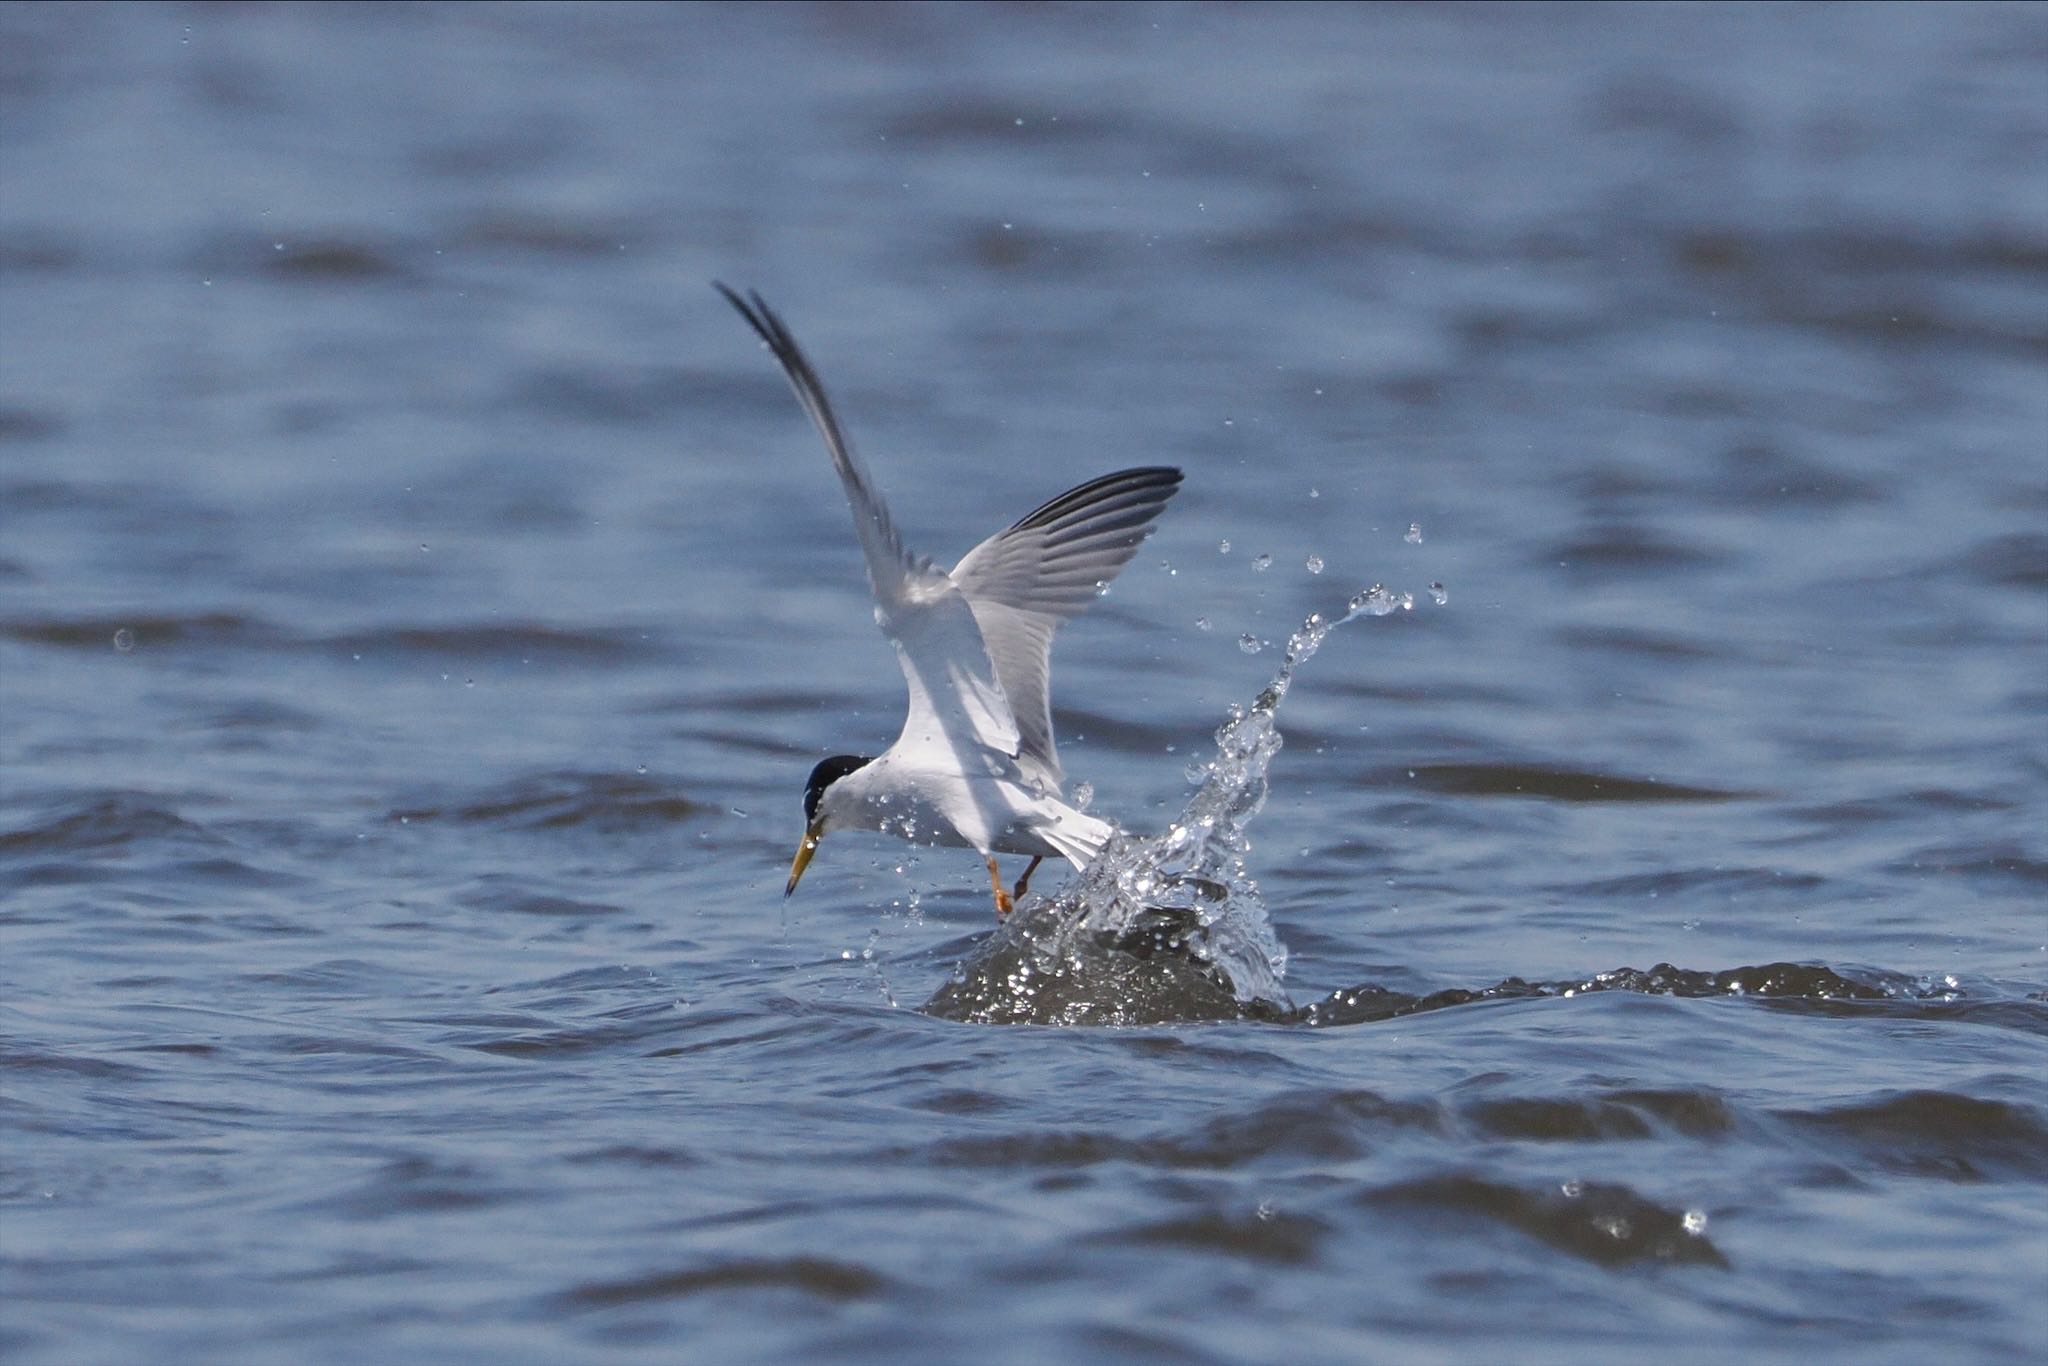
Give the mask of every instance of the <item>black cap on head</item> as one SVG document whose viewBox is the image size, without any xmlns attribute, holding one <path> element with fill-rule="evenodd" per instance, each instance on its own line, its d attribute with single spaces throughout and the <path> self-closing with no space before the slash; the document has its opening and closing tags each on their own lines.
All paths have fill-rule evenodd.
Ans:
<svg viewBox="0 0 2048 1366">
<path fill-rule="evenodd" d="M 830 784 L 873 761 L 873 756 L 839 755 L 827 758 L 815 765 L 808 779 L 804 799 L 806 826 L 815 823 L 824 791 Z"/>
</svg>

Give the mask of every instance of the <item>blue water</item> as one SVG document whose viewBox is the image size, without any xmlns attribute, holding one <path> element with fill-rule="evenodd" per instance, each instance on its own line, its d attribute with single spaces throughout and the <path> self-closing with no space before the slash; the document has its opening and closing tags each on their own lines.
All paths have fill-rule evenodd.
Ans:
<svg viewBox="0 0 2048 1366">
<path fill-rule="evenodd" d="M 275 7 L 0 6 L 0 1353 L 13 1362 L 488 1360 L 1217 1361 L 2018 1360 L 2048 1334 L 2048 163 L 2048 11 L 2040 7 Z M 1272 992 L 1228 991 L 1185 920 L 1082 936 L 1038 918 L 1083 892 L 1062 872 L 999 934 L 976 856 L 835 834 L 785 904 L 809 765 L 891 740 L 903 698 L 833 475 L 766 354 L 711 290 L 714 277 L 761 289 L 811 352 L 913 547 L 945 562 L 1059 490 L 1126 464 L 1187 471 L 1158 533 L 1055 653 L 1055 718 L 1066 768 L 1137 840 L 1167 832 L 1205 779 L 1217 730 L 1273 680 L 1290 632 L 1376 582 L 1414 605 L 1347 623 L 1293 677 L 1241 869 L 1286 960 Z"/>
</svg>

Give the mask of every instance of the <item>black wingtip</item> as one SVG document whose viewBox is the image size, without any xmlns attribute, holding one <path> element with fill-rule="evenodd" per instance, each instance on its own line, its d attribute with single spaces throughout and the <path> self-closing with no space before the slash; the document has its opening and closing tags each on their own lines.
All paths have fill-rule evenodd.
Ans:
<svg viewBox="0 0 2048 1366">
<path fill-rule="evenodd" d="M 751 302 L 722 281 L 712 280 L 713 286 L 771 349 L 776 348 L 777 340 L 769 324 L 767 311 L 758 294 L 750 290 Z"/>
<path fill-rule="evenodd" d="M 1058 495 L 1027 514 L 1012 526 L 1013 531 L 1045 526 L 1085 508 L 1100 513 L 1102 504 L 1121 499 L 1134 509 L 1149 508 L 1134 517 L 1139 524 L 1148 523 L 1162 505 L 1176 493 L 1185 477 L 1179 468 L 1167 466 L 1147 466 L 1125 469 L 1102 476 Z"/>
</svg>

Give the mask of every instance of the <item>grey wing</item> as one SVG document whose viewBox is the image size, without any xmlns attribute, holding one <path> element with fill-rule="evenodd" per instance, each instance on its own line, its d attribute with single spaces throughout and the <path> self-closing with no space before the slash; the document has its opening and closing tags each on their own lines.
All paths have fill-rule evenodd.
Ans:
<svg viewBox="0 0 2048 1366">
<path fill-rule="evenodd" d="M 768 346 L 821 437 L 844 489 L 861 543 L 881 627 L 896 648 L 909 691 L 909 710 L 899 743 L 923 767 L 977 773 L 1006 770 L 1018 754 L 1019 735 L 978 621 L 961 591 L 947 575 L 905 549 L 886 508 L 840 428 L 817 374 L 782 320 L 756 292 L 744 299 L 721 282 L 715 286 Z"/>
<path fill-rule="evenodd" d="M 721 282 L 713 284 L 750 325 L 778 361 L 799 402 L 821 436 L 849 502 L 877 604 L 886 613 L 902 603 L 910 583 L 937 570 L 907 553 L 887 510 L 838 423 L 817 374 L 784 323 L 756 291 L 744 299 Z"/>
<path fill-rule="evenodd" d="M 1132 556 L 1184 476 L 1172 467 L 1140 467 L 1107 475 L 1063 493 L 973 549 L 950 572 L 971 607 L 1017 725 L 1020 764 L 1057 789 L 1064 780 L 1052 733 L 1049 700 L 1049 661 L 1052 636 L 1062 622 L 1083 611 Z"/>
</svg>

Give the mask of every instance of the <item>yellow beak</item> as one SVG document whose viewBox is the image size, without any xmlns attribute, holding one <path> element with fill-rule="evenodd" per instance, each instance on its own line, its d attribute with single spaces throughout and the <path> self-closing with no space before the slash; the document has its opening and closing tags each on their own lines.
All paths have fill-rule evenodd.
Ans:
<svg viewBox="0 0 2048 1366">
<path fill-rule="evenodd" d="M 807 829 L 794 858 L 785 891 L 786 898 L 794 892 L 804 872 L 815 853 L 822 835 L 818 825 L 814 823 Z"/>
</svg>

